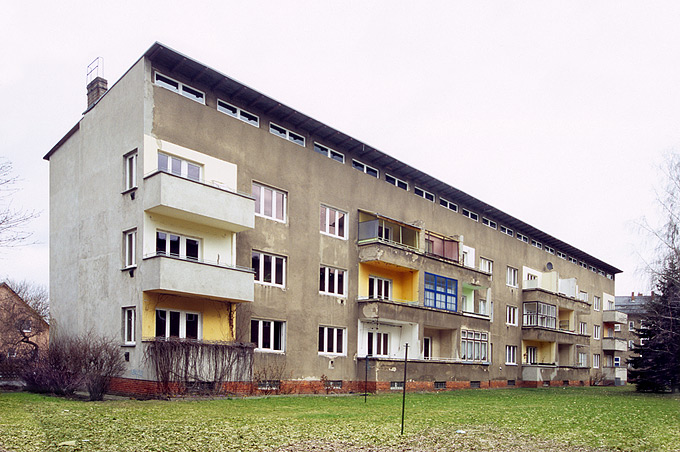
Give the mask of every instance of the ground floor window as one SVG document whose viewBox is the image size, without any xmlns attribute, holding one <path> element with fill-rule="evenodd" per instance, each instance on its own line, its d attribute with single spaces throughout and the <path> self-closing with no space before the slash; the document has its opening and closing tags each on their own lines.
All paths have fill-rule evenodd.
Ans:
<svg viewBox="0 0 680 452">
<path fill-rule="evenodd" d="M 600 354 L 593 354 L 593 368 L 599 368 L 600 366 Z"/>
<path fill-rule="evenodd" d="M 457 311 L 457 280 L 429 273 L 425 273 L 425 281 L 424 302 L 425 306 L 452 311 Z"/>
<path fill-rule="evenodd" d="M 368 332 L 367 337 L 368 342 L 367 345 L 367 351 L 368 355 L 377 356 L 389 356 L 389 333 L 372 332 Z"/>
<path fill-rule="evenodd" d="M 285 345 L 285 322 L 268 320 L 259 320 L 251 319 L 251 342 L 256 343 L 256 349 L 260 351 L 283 352 Z"/>
<path fill-rule="evenodd" d="M 423 354 L 424 352 L 424 359 L 431 359 L 432 357 L 432 338 L 430 337 L 424 337 L 423 341 L 424 347 Z"/>
<path fill-rule="evenodd" d="M 129 307 L 127 308 L 123 308 L 123 333 L 124 343 L 127 345 L 135 345 L 135 307 Z"/>
<path fill-rule="evenodd" d="M 531 364 L 536 364 L 537 360 L 537 347 L 533 346 L 530 346 L 526 347 L 526 363 Z"/>
<path fill-rule="evenodd" d="M 461 330 L 461 359 L 468 361 L 487 361 L 488 339 L 488 334 L 489 333 L 469 330 Z"/>
<path fill-rule="evenodd" d="M 587 354 L 583 352 L 578 352 L 577 359 L 577 365 L 580 367 L 586 367 L 587 365 Z"/>
<path fill-rule="evenodd" d="M 156 309 L 156 318 L 155 333 L 156 337 L 165 338 L 172 338 L 201 339 L 201 315 L 198 313 L 172 310 Z"/>
<path fill-rule="evenodd" d="M 512 345 L 508 345 L 507 347 L 506 345 L 506 364 L 515 364 L 517 363 L 516 358 L 517 350 L 517 346 Z"/>
<path fill-rule="evenodd" d="M 345 338 L 346 336 L 344 328 L 340 328 L 321 326 L 319 327 L 318 348 L 319 353 L 341 354 L 340 355 L 345 354 Z"/>
</svg>

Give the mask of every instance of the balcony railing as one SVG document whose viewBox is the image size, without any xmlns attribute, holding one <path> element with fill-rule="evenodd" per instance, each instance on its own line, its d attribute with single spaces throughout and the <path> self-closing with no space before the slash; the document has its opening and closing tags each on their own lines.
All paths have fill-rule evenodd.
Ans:
<svg viewBox="0 0 680 452">
<path fill-rule="evenodd" d="M 420 233 L 418 229 L 394 222 L 381 217 L 361 212 L 360 214 L 358 243 L 376 241 L 394 244 L 415 250 L 419 249 L 418 237 Z"/>
</svg>

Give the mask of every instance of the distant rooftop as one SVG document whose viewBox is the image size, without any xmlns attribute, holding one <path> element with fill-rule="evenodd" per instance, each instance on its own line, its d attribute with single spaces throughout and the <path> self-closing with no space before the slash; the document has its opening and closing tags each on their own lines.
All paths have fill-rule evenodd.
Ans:
<svg viewBox="0 0 680 452">
<path fill-rule="evenodd" d="M 640 294 L 636 295 L 633 294 L 629 296 L 615 296 L 615 302 L 616 310 L 629 314 L 640 314 L 645 312 L 644 305 L 650 300 L 654 298 L 654 294 L 650 295 L 644 295 Z"/>
</svg>

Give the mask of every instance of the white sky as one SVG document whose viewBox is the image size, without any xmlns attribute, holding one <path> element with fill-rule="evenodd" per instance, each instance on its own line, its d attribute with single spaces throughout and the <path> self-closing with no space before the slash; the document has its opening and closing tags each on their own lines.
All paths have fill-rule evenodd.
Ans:
<svg viewBox="0 0 680 452">
<path fill-rule="evenodd" d="M 325 123 L 363 141 L 625 271 L 617 277 L 617 295 L 651 289 L 640 270 L 641 256 L 650 256 L 635 223 L 642 217 L 656 217 L 654 186 L 664 153 L 680 150 L 680 2 L 576 1 L 375 1 L 134 1 L 107 2 L 77 1 L 5 2 L 0 20 L 0 107 L 0 154 L 12 161 L 24 189 L 15 196 L 14 205 L 43 212 L 31 225 L 37 244 L 0 252 L 0 276 L 48 283 L 48 163 L 41 158 L 78 120 L 86 105 L 85 68 L 96 56 L 103 56 L 110 86 L 157 40 Z"/>
</svg>

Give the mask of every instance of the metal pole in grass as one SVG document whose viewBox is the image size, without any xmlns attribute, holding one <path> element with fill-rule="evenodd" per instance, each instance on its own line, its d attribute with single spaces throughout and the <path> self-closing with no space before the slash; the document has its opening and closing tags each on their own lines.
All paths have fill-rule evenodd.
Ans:
<svg viewBox="0 0 680 452">
<path fill-rule="evenodd" d="M 406 391 L 407 369 L 407 361 L 409 344 L 407 342 L 405 345 L 404 372 L 403 387 L 402 408 L 401 431 L 401 435 L 403 435 L 404 427 L 405 402 Z"/>
<path fill-rule="evenodd" d="M 365 404 L 367 400 L 368 387 L 367 385 L 368 379 L 368 375 L 369 359 L 370 355 L 368 354 L 367 353 L 365 360 L 366 360 L 365 365 L 365 381 L 364 390 Z"/>
</svg>

